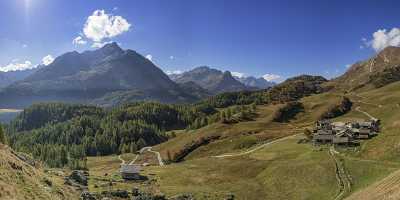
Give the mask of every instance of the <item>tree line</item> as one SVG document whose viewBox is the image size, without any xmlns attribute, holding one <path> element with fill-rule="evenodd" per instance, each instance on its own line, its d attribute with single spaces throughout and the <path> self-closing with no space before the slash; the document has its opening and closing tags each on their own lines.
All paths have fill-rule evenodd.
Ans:
<svg viewBox="0 0 400 200">
<path fill-rule="evenodd" d="M 155 145 L 165 141 L 171 136 L 166 134 L 167 131 L 179 129 L 197 129 L 213 123 L 234 123 L 253 119 L 255 114 L 256 105 L 286 102 L 292 101 L 313 93 L 318 93 L 322 91 L 320 84 L 327 80 L 321 77 L 301 76 L 282 83 L 268 90 L 237 92 L 226 93 L 215 96 L 194 104 L 165 104 L 153 102 L 142 102 L 132 103 L 113 108 L 102 108 L 94 106 L 57 103 L 48 103 L 36 104 L 26 109 L 6 126 L 8 142 L 15 150 L 30 153 L 37 159 L 41 160 L 51 167 L 59 167 L 68 166 L 72 168 L 86 168 L 86 156 L 97 156 L 124 153 L 135 152 L 143 147 Z M 0 143 L 2 139 L 0 130 Z"/>
</svg>

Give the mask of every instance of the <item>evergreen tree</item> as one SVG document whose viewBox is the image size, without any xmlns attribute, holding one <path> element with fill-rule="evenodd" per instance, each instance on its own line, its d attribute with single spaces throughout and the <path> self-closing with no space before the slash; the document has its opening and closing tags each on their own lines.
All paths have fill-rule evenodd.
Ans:
<svg viewBox="0 0 400 200">
<path fill-rule="evenodd" d="M 1 124 L 0 125 L 0 143 L 5 144 L 6 144 L 6 139 L 5 135 L 4 130 Z"/>
</svg>

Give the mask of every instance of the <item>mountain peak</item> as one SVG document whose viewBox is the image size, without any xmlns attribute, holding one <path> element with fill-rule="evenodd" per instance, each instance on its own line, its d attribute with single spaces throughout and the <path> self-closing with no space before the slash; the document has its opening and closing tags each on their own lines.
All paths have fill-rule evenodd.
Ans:
<svg viewBox="0 0 400 200">
<path fill-rule="evenodd" d="M 123 50 L 116 42 L 112 42 L 112 43 L 107 44 L 103 46 L 103 47 L 98 50 L 99 51 L 100 51 L 106 54 L 111 54 L 115 52 L 122 52 Z"/>
</svg>

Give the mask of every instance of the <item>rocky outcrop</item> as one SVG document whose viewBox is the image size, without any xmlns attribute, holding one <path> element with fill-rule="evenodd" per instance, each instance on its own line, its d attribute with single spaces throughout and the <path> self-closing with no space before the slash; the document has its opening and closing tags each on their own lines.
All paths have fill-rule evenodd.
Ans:
<svg viewBox="0 0 400 200">
<path fill-rule="evenodd" d="M 72 171 L 71 175 L 65 178 L 65 184 L 77 187 L 83 190 L 87 188 L 88 184 L 88 180 L 89 174 L 87 171 L 75 170 L 73 171 Z"/>
</svg>

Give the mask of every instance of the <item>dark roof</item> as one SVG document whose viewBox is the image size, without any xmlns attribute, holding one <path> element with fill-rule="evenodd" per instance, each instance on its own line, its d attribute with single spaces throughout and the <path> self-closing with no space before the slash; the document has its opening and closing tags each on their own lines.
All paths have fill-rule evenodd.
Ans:
<svg viewBox="0 0 400 200">
<path fill-rule="evenodd" d="M 123 173 L 139 173 L 141 169 L 141 165 L 131 165 L 123 164 L 122 166 L 121 164 L 120 172 Z"/>
</svg>

